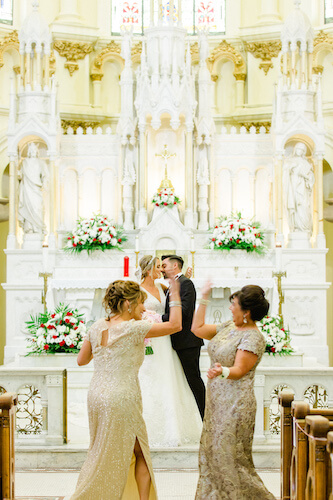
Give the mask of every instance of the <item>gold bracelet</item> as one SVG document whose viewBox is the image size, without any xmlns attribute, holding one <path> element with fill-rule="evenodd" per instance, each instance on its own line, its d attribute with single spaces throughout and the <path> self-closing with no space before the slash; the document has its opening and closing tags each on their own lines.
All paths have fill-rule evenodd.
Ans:
<svg viewBox="0 0 333 500">
<path fill-rule="evenodd" d="M 203 299 L 199 299 L 199 304 L 206 306 L 210 303 L 210 300 Z"/>
</svg>

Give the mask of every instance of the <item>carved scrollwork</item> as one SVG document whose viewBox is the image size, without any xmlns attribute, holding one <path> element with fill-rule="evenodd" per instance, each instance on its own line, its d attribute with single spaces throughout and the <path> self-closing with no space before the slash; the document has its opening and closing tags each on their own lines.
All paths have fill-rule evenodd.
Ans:
<svg viewBox="0 0 333 500">
<path fill-rule="evenodd" d="M 66 133 L 68 128 L 72 128 L 75 134 L 77 130 L 80 126 L 83 130 L 85 134 L 88 127 L 94 128 L 93 129 L 99 125 L 99 122 L 95 121 L 91 121 L 73 120 L 63 120 L 65 119 L 61 120 L 61 126 L 62 128 Z"/>
<path fill-rule="evenodd" d="M 0 41 L 0 68 L 4 65 L 3 56 L 4 52 L 9 49 L 11 48 L 15 49 L 18 53 L 19 49 L 19 45 L 18 32 L 14 30 Z"/>
<path fill-rule="evenodd" d="M 199 62 L 199 47 L 198 42 L 195 42 L 190 45 L 190 51 L 191 55 L 192 63 L 196 63 Z"/>
<path fill-rule="evenodd" d="M 227 59 L 231 60 L 234 64 L 235 68 L 234 73 L 235 78 L 239 80 L 245 80 L 247 72 L 245 60 L 243 56 L 235 47 L 230 44 L 224 39 L 218 46 L 213 49 L 209 56 L 207 60 L 210 71 L 213 76 L 217 74 L 216 68 L 216 64 L 219 60 L 223 59 Z"/>
<path fill-rule="evenodd" d="M 105 61 L 109 59 L 116 59 L 120 63 L 123 68 L 124 64 L 124 61 L 120 54 L 121 54 L 121 45 L 116 43 L 113 39 L 111 42 L 107 45 L 98 53 L 93 61 L 91 69 L 91 77 L 93 81 L 96 80 L 100 81 L 104 75 L 103 70 L 103 66 Z M 133 49 L 140 50 L 135 46 L 132 50 L 132 56 L 133 54 Z M 137 56 L 137 53 L 134 53 L 134 56 Z M 142 44 L 141 47 L 142 50 Z"/>
<path fill-rule="evenodd" d="M 248 52 L 252 53 L 254 57 L 262 60 L 262 63 L 258 66 L 265 72 L 266 76 L 269 70 L 269 69 L 273 68 L 273 64 L 271 59 L 278 56 L 282 46 L 281 41 L 277 40 L 273 40 L 271 41 L 267 41 L 247 43 L 245 41 L 245 48 Z"/>
<path fill-rule="evenodd" d="M 324 68 L 321 63 L 320 54 L 327 51 L 333 53 L 333 36 L 321 30 L 315 38 L 314 40 L 313 63 L 313 71 L 315 74 L 322 73 Z"/>
<path fill-rule="evenodd" d="M 64 65 L 69 71 L 71 77 L 73 75 L 74 71 L 78 70 L 79 66 L 77 62 L 79 60 L 84 59 L 87 55 L 93 51 L 93 44 L 84 42 L 77 42 L 61 40 L 56 40 L 53 44 L 53 48 L 61 55 L 59 56 L 65 57 L 67 62 Z"/>
</svg>

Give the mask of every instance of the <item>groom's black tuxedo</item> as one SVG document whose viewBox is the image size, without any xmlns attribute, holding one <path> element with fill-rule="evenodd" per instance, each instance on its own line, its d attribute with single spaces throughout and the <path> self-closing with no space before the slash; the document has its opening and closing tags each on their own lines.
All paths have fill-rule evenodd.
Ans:
<svg viewBox="0 0 333 500">
<path fill-rule="evenodd" d="M 191 280 L 182 275 L 178 278 L 180 285 L 180 296 L 182 304 L 182 329 L 181 331 L 171 335 L 171 340 L 172 346 L 177 353 L 183 367 L 185 375 L 196 400 L 202 419 L 204 414 L 205 400 L 205 387 L 201 378 L 199 366 L 200 349 L 203 344 L 203 340 L 195 336 L 191 331 L 191 326 L 195 309 L 196 293 L 195 288 Z M 165 322 L 169 320 L 169 294 L 167 294 L 165 312 L 161 319 Z"/>
</svg>

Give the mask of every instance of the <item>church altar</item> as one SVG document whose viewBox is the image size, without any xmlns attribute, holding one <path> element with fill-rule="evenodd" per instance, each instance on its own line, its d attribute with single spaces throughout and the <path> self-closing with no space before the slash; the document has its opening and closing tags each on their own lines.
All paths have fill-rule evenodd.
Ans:
<svg viewBox="0 0 333 500">
<path fill-rule="evenodd" d="M 6 332 L 5 365 L 0 367 L 1 389 L 18 384 L 13 388 L 34 387 L 41 396 L 43 430 L 39 436 L 23 436 L 18 444 L 57 444 L 60 450 L 68 441 L 84 450 L 88 443 L 85 398 L 93 367 L 73 367 L 73 357 L 25 357 L 25 324 L 30 315 L 42 311 L 41 294 L 45 290 L 44 301 L 50 309 L 61 302 L 70 303 L 91 320 L 94 291 L 106 288 L 112 280 L 123 278 L 124 256 L 129 257 L 129 278 L 134 279 L 138 259 L 147 254 L 178 253 L 193 270 L 193 280 L 198 296 L 207 277 L 212 280 L 212 297 L 207 312 L 207 322 L 219 323 L 229 319 L 229 295 L 247 284 L 256 284 L 264 289 L 271 304 L 271 315 L 281 310 L 297 353 L 279 366 L 268 357 L 257 370 L 256 385 L 258 409 L 255 438 L 261 463 L 266 464 L 265 455 L 272 448 L 276 464 L 277 442 L 268 414 L 274 415 L 274 399 L 279 388 L 292 385 L 300 399 L 313 387 L 333 401 L 332 369 L 328 367 L 326 304 L 326 244 L 323 229 L 323 160 L 325 152 L 325 132 L 322 110 L 321 76 L 312 74 L 313 31 L 309 21 L 297 3 L 282 28 L 279 71 L 273 105 L 272 128 L 222 123 L 214 115 L 212 75 L 207 62 L 211 61 L 207 30 L 202 30 L 197 34 L 198 54 L 194 65 L 186 30 L 180 24 L 152 25 L 145 30 L 139 62 L 134 72 L 131 54 L 134 38 L 132 30 L 123 30 L 121 37 L 120 113 L 115 128 L 106 123 L 96 128 L 61 129 L 55 76 L 49 78 L 50 32 L 35 3 L 33 13 L 28 15 L 20 32 L 21 69 L 11 92 L 8 138 L 8 154 L 10 161 L 10 181 L 9 234 L 5 251 L 7 259 L 6 296 Z M 104 214 L 123 227 L 127 238 L 121 249 L 75 254 L 64 251 L 68 234 L 79 217 L 88 218 L 96 213 Z M 261 223 L 267 249 L 264 256 L 239 250 L 223 251 L 209 249 L 209 238 L 218 218 L 238 212 Z M 241 53 L 230 56 L 235 66 L 238 106 L 244 101 L 245 61 Z M 156 207 L 150 202 L 156 190 L 168 186 L 182 202 L 172 207 Z M 97 96 L 103 67 L 95 68 L 94 92 Z M 207 352 L 203 349 L 201 365 L 204 378 L 209 362 Z M 53 422 L 61 414 L 69 426 L 64 431 Z M 34 30 L 32 16 L 38 16 L 41 30 Z M 56 412 L 51 415 L 52 397 L 56 397 Z M 276 274 L 281 276 L 281 288 L 277 285 Z M 56 429 L 56 435 L 50 436 L 50 429 Z"/>
</svg>

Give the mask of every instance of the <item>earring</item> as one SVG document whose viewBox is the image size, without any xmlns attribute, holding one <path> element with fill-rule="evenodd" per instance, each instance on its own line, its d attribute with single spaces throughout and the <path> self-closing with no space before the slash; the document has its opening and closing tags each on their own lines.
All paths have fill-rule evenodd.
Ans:
<svg viewBox="0 0 333 500">
<path fill-rule="evenodd" d="M 248 322 L 245 315 L 244 314 L 243 319 L 244 324 L 246 324 Z"/>
<path fill-rule="evenodd" d="M 128 309 L 129 314 L 131 314 L 132 310 L 131 305 L 130 306 L 129 304 Z"/>
</svg>

